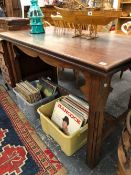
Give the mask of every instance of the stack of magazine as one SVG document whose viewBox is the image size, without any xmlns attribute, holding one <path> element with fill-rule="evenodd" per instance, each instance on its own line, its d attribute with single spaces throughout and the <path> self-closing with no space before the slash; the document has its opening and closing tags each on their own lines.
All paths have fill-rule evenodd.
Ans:
<svg viewBox="0 0 131 175">
<path fill-rule="evenodd" d="M 16 83 L 16 87 L 15 89 L 26 101 L 30 103 L 34 103 L 40 100 L 41 98 L 40 90 L 39 89 L 34 87 L 32 84 L 27 81 L 23 81 L 25 82 Z"/>
<path fill-rule="evenodd" d="M 51 119 L 65 134 L 70 135 L 74 133 L 80 129 L 83 126 L 88 123 L 89 105 L 87 102 L 77 97 L 70 94 L 70 95 L 65 96 L 59 99 L 55 104 L 53 112 Z"/>
</svg>

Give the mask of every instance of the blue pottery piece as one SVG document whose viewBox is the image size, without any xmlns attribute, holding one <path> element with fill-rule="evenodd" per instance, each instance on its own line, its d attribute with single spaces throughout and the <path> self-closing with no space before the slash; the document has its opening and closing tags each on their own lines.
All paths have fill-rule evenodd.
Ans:
<svg viewBox="0 0 131 175">
<path fill-rule="evenodd" d="M 38 0 L 31 0 L 31 5 L 29 9 L 28 16 L 30 19 L 30 24 L 31 28 L 30 32 L 33 34 L 45 33 L 45 31 L 43 25 L 43 18 L 44 16 L 38 4 Z"/>
</svg>

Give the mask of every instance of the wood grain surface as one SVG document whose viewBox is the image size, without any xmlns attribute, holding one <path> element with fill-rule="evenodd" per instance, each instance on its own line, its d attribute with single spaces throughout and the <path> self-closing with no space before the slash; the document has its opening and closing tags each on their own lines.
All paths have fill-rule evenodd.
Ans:
<svg viewBox="0 0 131 175">
<path fill-rule="evenodd" d="M 54 31 L 53 27 L 47 27 L 46 29 L 46 33 L 44 34 L 32 34 L 31 35 L 29 31 L 20 31 L 10 32 L 12 31 L 0 33 L 0 37 L 13 43 L 17 43 L 18 45 L 22 45 L 43 51 L 53 55 L 57 56 L 57 59 L 63 58 L 64 56 L 64 60 L 70 61 L 81 65 L 94 67 L 103 71 L 107 72 L 116 67 L 120 66 L 125 63 L 131 63 L 131 36 L 125 35 L 116 34 L 104 33 L 100 33 L 98 38 L 93 40 L 89 40 L 80 38 L 72 38 L 72 33 L 70 32 L 65 33 L 67 34 L 61 34 Z"/>
</svg>

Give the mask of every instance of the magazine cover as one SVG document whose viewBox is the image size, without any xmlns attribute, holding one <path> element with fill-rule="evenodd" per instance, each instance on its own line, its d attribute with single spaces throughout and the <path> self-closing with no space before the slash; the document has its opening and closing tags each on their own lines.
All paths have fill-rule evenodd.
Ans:
<svg viewBox="0 0 131 175">
<path fill-rule="evenodd" d="M 74 113 L 62 104 L 61 101 L 59 101 L 55 103 L 55 105 L 53 113 L 51 119 L 56 125 L 60 127 L 60 128 L 65 134 L 70 135 L 74 133 L 79 130 L 83 123 L 83 121 L 84 119 L 80 117 L 79 117 Z"/>
</svg>

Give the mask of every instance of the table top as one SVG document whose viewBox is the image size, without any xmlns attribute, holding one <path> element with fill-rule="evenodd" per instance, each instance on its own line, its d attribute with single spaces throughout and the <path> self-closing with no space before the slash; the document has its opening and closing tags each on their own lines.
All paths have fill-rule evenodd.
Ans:
<svg viewBox="0 0 131 175">
<path fill-rule="evenodd" d="M 9 41 L 15 44 L 21 45 L 29 48 L 55 56 L 56 59 L 62 59 L 71 62 L 75 63 L 78 65 L 90 66 L 94 68 L 102 71 L 107 72 L 120 66 L 127 63 L 131 64 L 131 35 L 123 35 L 112 33 L 99 33 L 99 37 L 95 39 L 89 40 L 77 37 L 72 39 L 73 33 L 69 32 L 62 34 L 59 33 L 54 31 L 53 27 L 47 27 L 46 30 L 45 34 L 29 34 L 31 33 L 27 30 L 17 31 L 12 31 L 4 32 L 0 33 L 0 37 L 5 40 Z"/>
</svg>

